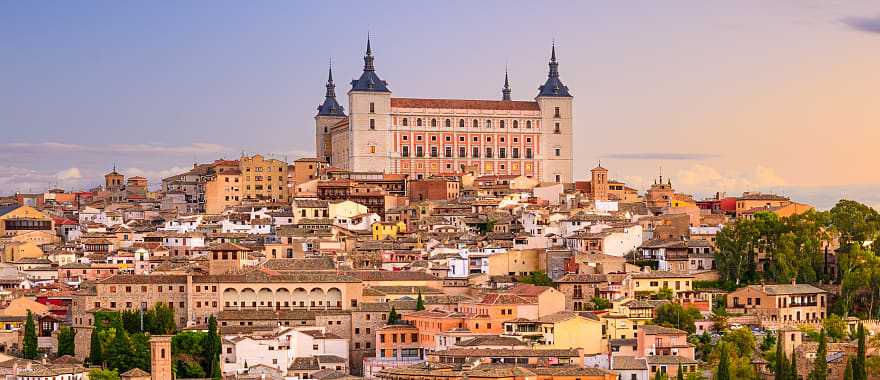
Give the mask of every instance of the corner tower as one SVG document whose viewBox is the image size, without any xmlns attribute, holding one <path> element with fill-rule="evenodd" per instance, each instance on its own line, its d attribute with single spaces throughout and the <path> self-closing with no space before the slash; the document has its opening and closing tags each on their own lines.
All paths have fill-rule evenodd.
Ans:
<svg viewBox="0 0 880 380">
<path fill-rule="evenodd" d="M 551 50 L 548 78 L 540 88 L 536 100 L 541 111 L 542 120 L 540 149 L 544 159 L 540 177 L 542 182 L 555 182 L 568 183 L 572 182 L 573 164 L 572 146 L 573 128 L 572 102 L 573 98 L 568 89 L 560 80 L 558 65 L 554 43 Z"/>
<path fill-rule="evenodd" d="M 368 36 L 363 72 L 359 78 L 351 82 L 352 88 L 348 91 L 350 112 L 349 119 L 349 132 L 350 130 L 348 169 L 356 171 L 391 172 L 391 164 L 391 93 L 385 81 L 380 79 L 376 73 L 370 40 Z"/>
<path fill-rule="evenodd" d="M 332 65 L 328 68 L 328 78 L 326 86 L 325 100 L 317 108 L 318 112 L 315 117 L 316 125 L 316 157 L 329 163 L 332 153 L 331 135 L 330 130 L 336 124 L 347 118 L 344 109 L 336 100 L 335 85 L 333 80 Z"/>
</svg>

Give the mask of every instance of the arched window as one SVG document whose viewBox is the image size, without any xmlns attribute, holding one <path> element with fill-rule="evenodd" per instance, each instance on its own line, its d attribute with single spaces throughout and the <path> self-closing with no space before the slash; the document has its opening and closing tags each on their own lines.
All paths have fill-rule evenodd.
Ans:
<svg viewBox="0 0 880 380">
<path fill-rule="evenodd" d="M 476 119 L 475 118 L 472 122 L 473 127 L 476 128 L 479 126 L 478 120 Z"/>
<path fill-rule="evenodd" d="M 505 122 L 506 121 L 502 120 L 500 121 L 499 122 L 499 127 L 501 128 L 505 128 Z"/>
<path fill-rule="evenodd" d="M 491 128 L 492 126 L 492 121 L 490 120 L 486 120 L 486 126 L 487 128 Z"/>
<path fill-rule="evenodd" d="M 408 126 L 408 120 L 407 118 L 403 118 L 402 123 L 403 126 Z"/>
<path fill-rule="evenodd" d="M 445 127 L 449 128 L 450 126 L 451 128 L 451 121 L 450 119 L 446 119 L 445 122 Z"/>
<path fill-rule="evenodd" d="M 459 123 L 459 127 L 462 128 L 466 127 L 465 126 L 465 121 L 462 119 L 460 119 Z"/>
<path fill-rule="evenodd" d="M 518 128 L 518 122 L 519 121 L 515 120 L 513 122 L 513 128 Z"/>
<path fill-rule="evenodd" d="M 529 129 L 533 126 L 531 126 L 531 121 L 527 121 L 526 124 L 526 128 Z"/>
<path fill-rule="evenodd" d="M 421 118 L 417 118 L 416 122 L 416 126 L 422 126 L 422 120 Z"/>
<path fill-rule="evenodd" d="M 431 119 L 431 127 L 435 127 L 437 126 L 436 119 Z"/>
</svg>

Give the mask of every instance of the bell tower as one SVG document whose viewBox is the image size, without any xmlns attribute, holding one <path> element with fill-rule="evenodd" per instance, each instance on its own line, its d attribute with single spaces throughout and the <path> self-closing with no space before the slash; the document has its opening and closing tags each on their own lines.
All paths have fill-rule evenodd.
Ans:
<svg viewBox="0 0 880 380">
<path fill-rule="evenodd" d="M 316 158 L 323 160 L 332 165 L 331 161 L 332 153 L 332 145 L 331 130 L 334 126 L 347 118 L 343 107 L 337 102 L 335 90 L 335 85 L 333 80 L 332 65 L 328 68 L 328 78 L 326 88 L 325 98 L 322 104 L 317 107 L 318 112 L 315 117 L 316 125 Z"/>
<path fill-rule="evenodd" d="M 350 133 L 348 169 L 355 171 L 384 172 L 390 172 L 392 168 L 390 164 L 392 148 L 391 123 L 391 92 L 387 86 L 387 82 L 379 78 L 376 72 L 370 40 L 368 36 L 362 76 L 358 79 L 351 81 L 352 89 L 348 92 L 350 112 L 348 125 Z"/>
<path fill-rule="evenodd" d="M 598 166 L 592 169 L 591 170 L 591 198 L 594 200 L 608 201 L 608 192 L 609 188 L 608 181 L 608 170 L 601 166 L 601 160 Z"/>
<path fill-rule="evenodd" d="M 151 352 L 151 380 L 172 380 L 173 377 L 171 367 L 171 344 L 172 336 L 168 335 L 152 335 L 149 340 Z"/>
<path fill-rule="evenodd" d="M 570 183 L 573 179 L 573 148 L 572 144 L 573 132 L 573 109 L 572 105 L 573 97 L 570 93 L 568 87 L 561 82 L 558 67 L 554 42 L 551 50 L 548 77 L 545 83 L 539 87 L 539 92 L 536 98 L 540 108 L 542 120 L 541 129 L 541 150 L 544 158 L 540 178 L 541 182 L 553 182 Z"/>
</svg>

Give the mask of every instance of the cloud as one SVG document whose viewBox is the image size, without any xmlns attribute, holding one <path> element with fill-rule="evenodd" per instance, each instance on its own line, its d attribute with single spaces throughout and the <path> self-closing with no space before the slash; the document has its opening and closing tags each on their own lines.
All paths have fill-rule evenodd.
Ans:
<svg viewBox="0 0 880 380">
<path fill-rule="evenodd" d="M 133 155 L 162 155 L 187 156 L 224 153 L 229 150 L 222 145 L 210 143 L 199 142 L 178 146 L 169 146 L 157 144 L 112 144 L 105 146 L 99 146 L 61 143 L 56 142 L 22 143 L 12 143 L 0 144 L 0 148 L 4 154 L 41 154 L 64 153 L 87 153 Z"/>
<path fill-rule="evenodd" d="M 132 167 L 123 169 L 119 171 L 127 177 L 139 176 L 147 178 L 151 185 L 156 185 L 157 187 L 161 179 L 186 172 L 190 169 L 177 166 L 165 169 L 153 170 Z"/>
<path fill-rule="evenodd" d="M 853 29 L 859 31 L 863 32 L 876 34 L 880 34 L 880 16 L 876 16 L 874 17 L 851 17 L 845 18 L 841 20 L 844 24 Z"/>
<path fill-rule="evenodd" d="M 680 153 L 620 153 L 616 154 L 610 154 L 602 157 L 606 158 L 628 160 L 696 160 L 694 161 L 705 160 L 720 157 L 720 155 L 714 154 L 681 153 Z"/>
<path fill-rule="evenodd" d="M 60 180 L 77 180 L 83 178 L 82 174 L 78 168 L 73 167 L 58 172 L 54 175 Z"/>
<path fill-rule="evenodd" d="M 695 192 L 707 194 L 719 191 L 723 192 L 762 191 L 767 191 L 787 185 L 787 181 L 779 175 L 771 168 L 759 165 L 750 170 L 744 171 L 737 171 L 733 170 L 723 172 L 711 166 L 700 164 L 695 164 L 688 168 L 679 170 L 672 179 L 674 187 L 690 192 Z"/>
</svg>

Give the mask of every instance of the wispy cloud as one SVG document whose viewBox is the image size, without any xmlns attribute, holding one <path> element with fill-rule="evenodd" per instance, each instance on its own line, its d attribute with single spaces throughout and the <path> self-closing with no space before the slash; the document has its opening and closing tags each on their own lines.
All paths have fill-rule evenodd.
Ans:
<svg viewBox="0 0 880 380">
<path fill-rule="evenodd" d="M 606 158 L 628 160 L 691 160 L 698 161 L 721 157 L 720 155 L 714 154 L 684 153 L 618 153 L 616 154 L 611 154 L 603 156 L 602 158 Z"/>
<path fill-rule="evenodd" d="M 58 153 L 91 153 L 114 154 L 143 155 L 164 155 L 187 156 L 207 154 L 218 154 L 230 150 L 222 145 L 210 143 L 196 142 L 188 145 L 170 146 L 155 144 L 112 144 L 104 146 L 70 144 L 55 142 L 23 143 L 12 143 L 0 144 L 0 148 L 4 154 L 35 154 Z"/>
<path fill-rule="evenodd" d="M 848 17 L 841 20 L 844 24 L 853 29 L 859 31 L 863 32 L 876 34 L 880 34 L 880 15 L 872 17 Z"/>
<path fill-rule="evenodd" d="M 56 172 L 46 171 L 41 171 L 30 169 L 11 166 L 0 166 L 0 194 L 16 192 L 42 192 L 51 187 L 57 186 L 65 188 L 80 188 L 86 185 L 86 181 L 79 168 L 74 167 Z"/>
<path fill-rule="evenodd" d="M 700 164 L 696 164 L 691 167 L 679 170 L 672 179 L 674 184 L 686 191 L 693 192 L 713 192 L 717 191 L 728 192 L 737 192 L 753 190 L 770 190 L 787 185 L 788 181 L 783 178 L 771 168 L 759 165 L 749 170 L 742 171 L 732 170 L 723 171 L 711 166 Z"/>
</svg>

